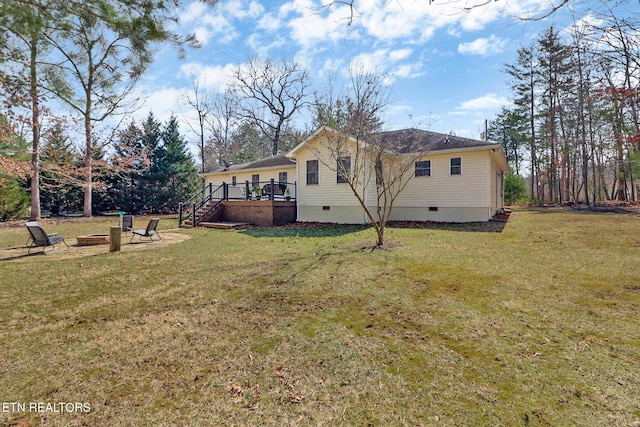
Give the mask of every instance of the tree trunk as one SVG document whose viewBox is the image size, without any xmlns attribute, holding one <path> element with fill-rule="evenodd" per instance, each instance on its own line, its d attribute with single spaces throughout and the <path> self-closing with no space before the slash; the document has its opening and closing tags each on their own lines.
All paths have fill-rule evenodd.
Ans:
<svg viewBox="0 0 640 427">
<path fill-rule="evenodd" d="M 37 37 L 32 37 L 31 41 L 30 52 L 31 56 L 30 61 L 30 91 L 32 111 L 32 134 L 33 138 L 32 145 L 31 168 L 31 199 L 30 220 L 38 220 L 41 214 L 40 197 L 40 188 L 39 184 L 40 178 L 39 148 L 40 140 L 40 120 L 39 97 L 37 81 Z"/>
<path fill-rule="evenodd" d="M 379 227 L 376 229 L 377 233 L 377 241 L 376 245 L 379 246 L 383 246 L 384 244 L 384 224 L 379 224 Z"/>
<path fill-rule="evenodd" d="M 90 114 L 85 114 L 85 137 L 86 141 L 85 152 L 85 176 L 84 195 L 83 216 L 88 217 L 92 216 L 92 160 L 93 156 L 92 147 L 92 136 L 91 129 Z"/>
</svg>

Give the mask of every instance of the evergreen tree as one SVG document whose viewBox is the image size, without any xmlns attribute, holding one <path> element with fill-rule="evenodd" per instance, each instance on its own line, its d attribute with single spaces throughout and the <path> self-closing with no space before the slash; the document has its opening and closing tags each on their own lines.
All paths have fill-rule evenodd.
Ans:
<svg viewBox="0 0 640 427">
<path fill-rule="evenodd" d="M 26 212 L 30 199 L 27 191 L 28 185 L 26 164 L 29 158 L 28 152 L 29 144 L 26 140 L 15 134 L 6 117 L 0 115 L 0 220 L 4 221 L 11 218 L 23 216 Z"/>
<path fill-rule="evenodd" d="M 176 117 L 172 116 L 166 124 L 162 133 L 162 143 L 163 141 L 162 153 L 159 153 L 157 166 L 158 177 L 163 179 L 157 182 L 158 184 L 162 183 L 162 187 L 156 187 L 155 190 L 161 193 L 163 202 L 162 209 L 172 211 L 177 209 L 179 203 L 184 201 L 191 197 L 197 190 L 200 186 L 200 179 L 193 159 L 188 152 L 186 141 L 180 133 L 178 123 Z"/>
<path fill-rule="evenodd" d="M 143 182 L 143 177 L 149 169 L 149 160 L 143 144 L 143 132 L 135 122 L 131 122 L 127 128 L 119 132 L 118 141 L 115 147 L 115 154 L 112 160 L 112 172 L 109 180 L 111 188 L 111 198 L 116 208 L 122 211 L 130 213 L 137 213 L 145 207 L 145 201 L 141 189 Z"/>
<path fill-rule="evenodd" d="M 157 190 L 162 187 L 163 178 L 159 173 L 159 166 L 162 162 L 164 155 L 164 150 L 162 146 L 162 125 L 154 116 L 151 111 L 142 125 L 142 131 L 141 142 L 148 160 L 148 168 L 145 172 L 138 191 L 145 201 L 145 208 L 153 212 L 160 212 L 164 202 L 162 193 Z"/>
<path fill-rule="evenodd" d="M 488 139 L 492 141 L 500 143 L 504 148 L 506 157 L 510 168 L 514 171 L 516 175 L 520 175 L 524 154 L 528 140 L 526 132 L 527 128 L 526 118 L 516 109 L 510 109 L 503 107 L 494 120 L 490 121 L 488 127 Z"/>
<path fill-rule="evenodd" d="M 506 174 L 504 181 L 504 192 L 505 204 L 510 205 L 516 204 L 526 198 L 527 194 L 527 188 L 526 181 L 520 175 L 516 174 Z"/>
<path fill-rule="evenodd" d="M 79 158 L 65 131 L 65 123 L 61 120 L 55 120 L 53 126 L 43 135 L 45 142 L 42 155 L 40 193 L 42 209 L 48 210 L 54 215 L 58 215 L 61 210 L 82 210 L 82 176 L 79 166 Z"/>
<path fill-rule="evenodd" d="M 271 156 L 271 141 L 262 133 L 261 129 L 254 125 L 248 121 L 244 121 L 235 131 L 232 136 L 232 145 L 230 150 L 229 163 L 234 164 L 249 162 L 255 160 Z"/>
<path fill-rule="evenodd" d="M 538 65 L 536 61 L 536 44 L 527 47 L 522 47 L 517 50 L 518 56 L 516 63 L 506 65 L 505 70 L 512 78 L 511 87 L 514 93 L 514 102 L 520 114 L 526 118 L 527 126 L 527 134 L 529 149 L 529 159 L 531 183 L 530 194 L 532 200 L 541 192 L 538 183 L 540 174 L 538 160 L 538 151 L 536 125 L 537 111 L 537 95 L 539 91 L 539 78 L 537 73 Z"/>
</svg>

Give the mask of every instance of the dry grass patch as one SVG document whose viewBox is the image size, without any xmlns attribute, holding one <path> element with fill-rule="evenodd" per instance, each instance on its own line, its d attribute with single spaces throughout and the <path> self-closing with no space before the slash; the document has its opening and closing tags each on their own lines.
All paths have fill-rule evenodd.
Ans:
<svg viewBox="0 0 640 427">
<path fill-rule="evenodd" d="M 640 345 L 637 321 L 640 309 L 639 225 L 637 216 L 536 210 L 518 211 L 501 232 L 465 231 L 464 226 L 386 230 L 392 248 L 373 251 L 361 249 L 362 243 L 372 239 L 372 230 L 360 228 L 322 228 L 311 231 L 260 229 L 232 232 L 209 230 L 182 231 L 191 239 L 154 250 L 84 258 L 81 270 L 77 260 L 45 260 L 34 263 L 0 263 L 0 317 L 2 321 L 0 367 L 0 400 L 6 402 L 89 402 L 90 413 L 0 413 L 0 423 L 34 425 L 600 425 L 632 425 L 640 421 L 640 379 L 637 373 Z"/>
</svg>

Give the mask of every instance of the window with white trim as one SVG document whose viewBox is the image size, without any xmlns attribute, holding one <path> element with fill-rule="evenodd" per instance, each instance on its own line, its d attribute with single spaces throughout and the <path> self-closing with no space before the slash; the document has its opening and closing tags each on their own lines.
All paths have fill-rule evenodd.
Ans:
<svg viewBox="0 0 640 427">
<path fill-rule="evenodd" d="M 350 177 L 351 173 L 351 156 L 346 156 L 344 157 L 339 157 L 337 163 L 337 183 L 347 183 Z"/>
<path fill-rule="evenodd" d="M 415 164 L 415 175 L 416 177 L 421 176 L 430 176 L 431 174 L 431 161 L 429 160 L 425 160 L 421 161 L 416 161 Z"/>
<path fill-rule="evenodd" d="M 462 166 L 461 157 L 450 158 L 450 175 L 461 175 L 462 173 Z"/>
<path fill-rule="evenodd" d="M 308 160 L 306 163 L 306 185 L 319 185 L 319 177 L 318 160 Z"/>
</svg>

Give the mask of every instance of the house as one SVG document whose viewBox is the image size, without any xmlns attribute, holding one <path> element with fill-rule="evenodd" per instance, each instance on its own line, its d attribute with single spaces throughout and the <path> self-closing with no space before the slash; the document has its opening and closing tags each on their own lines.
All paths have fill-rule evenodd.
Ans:
<svg viewBox="0 0 640 427">
<path fill-rule="evenodd" d="M 503 174 L 509 171 L 503 148 L 498 144 L 416 129 L 406 129 L 381 133 L 377 136 L 383 144 L 403 144 L 407 149 L 395 147 L 394 156 L 408 155 L 414 164 L 409 167 L 406 187 L 399 193 L 388 220 L 397 220 L 461 222 L 488 221 L 503 205 Z M 297 216 L 298 221 L 310 221 L 352 223 L 368 222 L 364 212 L 349 186 L 336 176 L 337 167 L 330 164 L 336 153 L 329 153 L 333 129 L 321 128 L 287 154 L 289 158 L 296 161 L 296 179 L 298 183 Z M 370 211 L 376 212 L 377 201 L 374 168 L 361 167 L 358 173 L 371 175 L 359 181 L 363 185 L 359 190 Z M 346 160 L 353 160 L 356 141 L 352 141 L 342 158 Z M 419 153 L 413 157 L 409 147 L 420 147 Z"/>
<path fill-rule="evenodd" d="M 362 153 L 373 148 L 372 142 L 360 141 L 347 137 L 328 127 L 321 127 L 288 153 L 250 163 L 217 168 L 203 174 L 208 184 L 217 188 L 225 182 L 225 199 L 256 203 L 254 188 L 268 186 L 270 191 L 264 195 L 274 206 L 284 199 L 285 188 L 291 190 L 294 201 L 288 202 L 296 212 L 289 217 L 302 222 L 368 223 L 368 218 L 349 185 L 337 171 L 339 169 L 358 178 L 354 181 L 363 201 L 371 212 L 377 212 L 377 174 L 394 162 L 412 162 L 405 167 L 404 177 L 406 184 L 399 193 L 387 219 L 393 221 L 426 221 L 459 222 L 489 221 L 503 206 L 503 176 L 509 170 L 504 152 L 500 144 L 416 129 L 407 129 L 380 133 L 373 136 L 378 144 L 386 144 L 394 150 L 385 150 L 385 159 L 381 160 L 379 168 L 363 161 Z M 340 156 L 331 146 L 331 141 L 340 141 Z M 248 212 L 243 218 L 250 219 Z"/>
</svg>

